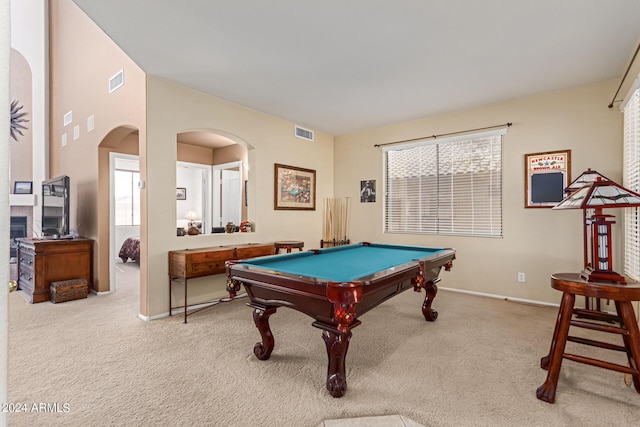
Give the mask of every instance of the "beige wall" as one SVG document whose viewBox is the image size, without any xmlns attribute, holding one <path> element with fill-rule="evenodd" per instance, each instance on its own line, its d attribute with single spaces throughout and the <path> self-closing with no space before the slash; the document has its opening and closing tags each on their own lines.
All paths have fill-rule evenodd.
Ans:
<svg viewBox="0 0 640 427">
<path fill-rule="evenodd" d="M 629 57 L 623 69 L 620 70 L 620 79 L 625 79 L 621 83 L 616 97 L 613 99 L 614 92 L 610 95 L 609 101 L 614 101 L 612 108 L 617 109 L 622 105 L 620 101 L 624 100 L 631 89 L 638 86 L 634 85 L 634 84 L 640 75 L 640 52 L 635 50 L 629 53 Z M 640 37 L 638 41 L 636 49 L 640 49 Z M 634 58 L 635 53 L 638 55 Z"/>
<path fill-rule="evenodd" d="M 216 165 L 232 162 L 240 160 L 246 163 L 248 161 L 247 154 L 247 150 L 243 148 L 237 144 L 227 146 L 214 150 L 213 155 L 213 164 Z"/>
<path fill-rule="evenodd" d="M 621 180 L 622 153 L 621 113 L 607 108 L 610 98 L 616 89 L 618 81 L 609 81 L 588 86 L 501 103 L 472 110 L 418 120 L 336 137 L 334 158 L 335 170 L 334 196 L 349 196 L 355 201 L 352 212 L 350 237 L 352 241 L 366 240 L 393 243 L 403 243 L 456 248 L 458 255 L 452 273 L 443 273 L 441 286 L 520 299 L 557 303 L 560 295 L 549 287 L 549 275 L 554 272 L 579 271 L 583 266 L 581 211 L 555 211 L 548 209 L 524 209 L 524 157 L 525 153 L 571 149 L 572 177 L 576 177 L 589 167 L 614 180 Z M 419 235 L 383 234 L 383 152 L 373 145 L 506 123 L 513 123 L 504 138 L 503 151 L 503 238 L 483 238 Z M 378 197 L 376 203 L 359 203 L 358 193 L 360 180 L 377 179 Z M 614 231 L 614 243 L 620 248 L 620 229 Z M 517 282 L 517 272 L 526 273 L 526 283 Z M 622 258 L 618 255 L 614 260 L 617 269 Z"/>
<path fill-rule="evenodd" d="M 109 290 L 109 190 L 108 151 L 116 149 L 124 141 L 122 150 L 131 151 L 131 135 L 137 135 L 141 144 L 146 141 L 145 118 L 145 74 L 70 0 L 50 1 L 50 161 L 50 177 L 65 174 L 70 177 L 70 225 L 82 236 L 94 239 L 93 289 L 100 292 Z M 108 94 L 108 80 L 122 68 L 125 75 L 125 85 L 112 93 Z M 63 116 L 71 110 L 73 117 L 72 123 L 64 127 Z M 141 176 L 144 176 L 145 150 L 141 148 Z M 90 116 L 94 117 L 94 129 L 90 131 L 87 121 Z M 142 210 L 146 208 L 144 190 L 141 195 Z M 78 125 L 79 137 L 74 139 L 74 129 Z M 67 139 L 66 145 L 62 144 L 63 134 Z"/>
<path fill-rule="evenodd" d="M 23 135 L 17 134 L 18 142 L 10 137 L 9 142 L 11 157 L 11 191 L 13 191 L 15 181 L 33 181 L 33 131 L 32 73 L 28 63 L 24 56 L 19 52 L 11 48 L 11 61 L 10 59 L 11 71 L 10 92 L 11 102 L 16 101 L 22 106 L 21 113 L 28 113 L 22 118 L 29 121 L 20 123 L 27 128 L 21 130 Z M 40 184 L 36 181 L 35 185 Z"/>
<path fill-rule="evenodd" d="M 41 181 L 48 177 L 49 110 L 49 67 L 48 44 L 48 2 L 40 0 L 15 0 L 11 2 L 11 48 L 18 52 L 27 61 L 30 72 L 30 86 L 29 90 L 31 97 L 28 128 L 31 133 L 32 149 L 31 157 L 19 160 L 20 167 L 31 168 L 31 175 L 27 180 L 34 182 L 34 193 L 36 202 L 41 195 Z M 39 205 L 19 208 L 24 212 L 18 214 L 32 218 L 39 224 L 41 217 L 41 209 Z M 30 221 L 29 226 L 30 232 L 39 233 L 39 228 L 35 229 Z M 21 80 L 20 76 L 16 79 L 12 72 L 12 80 Z"/>
<path fill-rule="evenodd" d="M 209 165 L 213 165 L 213 149 L 206 147 L 197 146 L 188 144 L 177 143 L 177 160 L 180 161 L 195 163 Z"/>
<path fill-rule="evenodd" d="M 147 189 L 150 215 L 148 217 L 149 317 L 166 314 L 168 310 L 167 280 L 168 262 L 167 252 L 171 250 L 251 242 L 270 242 L 280 239 L 304 240 L 306 248 L 318 247 L 321 238 L 323 217 L 322 207 L 324 198 L 333 195 L 333 137 L 316 131 L 314 143 L 294 137 L 292 122 L 264 114 L 149 76 L 147 80 Z M 248 163 L 249 194 L 248 199 L 248 219 L 256 223 L 256 233 L 221 234 L 178 237 L 175 232 L 175 190 L 176 134 L 193 129 L 208 130 L 228 136 L 249 148 Z M 274 163 L 278 163 L 317 170 L 317 188 L 316 201 L 318 208 L 314 211 L 277 211 L 273 209 Z M 189 282 L 190 303 L 209 296 L 207 286 L 212 279 Z M 175 297 L 180 302 L 181 292 L 176 292 Z"/>
</svg>

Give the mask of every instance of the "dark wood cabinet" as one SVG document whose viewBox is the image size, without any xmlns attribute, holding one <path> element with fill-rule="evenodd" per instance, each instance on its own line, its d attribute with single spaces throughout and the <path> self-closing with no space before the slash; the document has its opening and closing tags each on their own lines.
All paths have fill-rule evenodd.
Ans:
<svg viewBox="0 0 640 427">
<path fill-rule="evenodd" d="M 172 316 L 172 288 L 173 282 L 184 284 L 184 322 L 187 323 L 187 316 L 196 312 L 188 313 L 187 293 L 188 279 L 226 273 L 225 261 L 272 255 L 275 253 L 275 247 L 273 243 L 262 244 L 254 243 L 246 244 L 170 251 L 168 255 L 169 267 L 169 315 Z"/>
<path fill-rule="evenodd" d="M 93 240 L 84 238 L 53 240 L 44 240 L 28 238 L 18 239 L 18 286 L 30 303 L 39 303 L 49 300 L 51 282 L 75 279 L 85 279 L 90 289 L 92 288 L 92 252 Z"/>
</svg>

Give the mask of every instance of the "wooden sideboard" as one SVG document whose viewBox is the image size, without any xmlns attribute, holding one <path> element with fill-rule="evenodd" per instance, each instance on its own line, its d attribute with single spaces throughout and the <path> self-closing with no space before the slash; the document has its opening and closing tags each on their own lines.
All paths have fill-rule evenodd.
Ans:
<svg viewBox="0 0 640 427">
<path fill-rule="evenodd" d="M 18 287 L 28 299 L 29 303 L 39 303 L 49 300 L 51 282 L 75 279 L 85 279 L 90 289 L 92 288 L 92 252 L 93 240 L 81 238 L 70 239 L 50 240 L 27 238 L 16 239 L 18 246 Z"/>
<path fill-rule="evenodd" d="M 190 313 L 186 313 L 188 306 L 187 297 L 188 279 L 196 278 L 225 273 L 225 262 L 229 260 L 247 259 L 275 254 L 274 243 L 257 244 L 253 243 L 240 245 L 211 247 L 170 251 L 168 255 L 169 267 L 169 313 L 171 317 L 173 308 L 172 301 L 172 283 L 176 282 L 184 285 L 184 323 L 187 323 L 187 316 L 200 310 L 194 310 Z"/>
</svg>

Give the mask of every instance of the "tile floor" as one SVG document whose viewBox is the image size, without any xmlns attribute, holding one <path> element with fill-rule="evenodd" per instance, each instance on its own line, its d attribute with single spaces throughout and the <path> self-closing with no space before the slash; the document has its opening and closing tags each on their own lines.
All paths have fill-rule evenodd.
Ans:
<svg viewBox="0 0 640 427">
<path fill-rule="evenodd" d="M 424 426 L 406 417 L 399 415 L 387 415 L 385 416 L 366 417 L 356 418 L 352 418 L 325 420 L 316 427 L 424 427 Z"/>
</svg>

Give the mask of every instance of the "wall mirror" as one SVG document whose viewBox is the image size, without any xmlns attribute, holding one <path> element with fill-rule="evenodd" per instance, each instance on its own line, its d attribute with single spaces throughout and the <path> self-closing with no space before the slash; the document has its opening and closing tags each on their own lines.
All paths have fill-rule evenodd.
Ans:
<svg viewBox="0 0 640 427">
<path fill-rule="evenodd" d="M 190 131 L 177 134 L 176 194 L 176 215 L 178 234 L 182 233 L 180 229 L 187 231 L 197 229 L 199 234 L 209 234 L 213 232 L 224 232 L 224 226 L 229 222 L 233 222 L 236 226 L 247 219 L 244 190 L 244 183 L 247 178 L 247 150 L 235 141 L 217 133 L 204 131 Z"/>
</svg>

